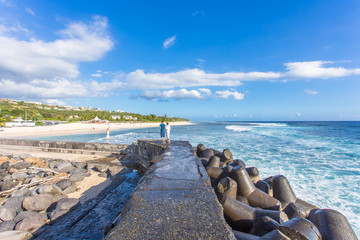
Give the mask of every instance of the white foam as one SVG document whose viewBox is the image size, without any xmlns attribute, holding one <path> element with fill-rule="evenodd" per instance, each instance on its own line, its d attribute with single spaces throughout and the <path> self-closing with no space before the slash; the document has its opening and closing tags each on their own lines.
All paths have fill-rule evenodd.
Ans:
<svg viewBox="0 0 360 240">
<path fill-rule="evenodd" d="M 288 125 L 284 123 L 248 123 L 249 125 L 253 125 L 257 127 L 285 127 Z"/>
<path fill-rule="evenodd" d="M 225 127 L 225 128 L 231 131 L 239 132 L 250 131 L 253 129 L 252 127 L 248 126 L 232 125 L 228 126 Z"/>
</svg>

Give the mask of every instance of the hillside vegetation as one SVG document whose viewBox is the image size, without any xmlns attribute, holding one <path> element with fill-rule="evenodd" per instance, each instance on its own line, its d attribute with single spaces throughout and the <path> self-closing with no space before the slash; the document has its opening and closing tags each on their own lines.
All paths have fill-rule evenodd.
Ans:
<svg viewBox="0 0 360 240">
<path fill-rule="evenodd" d="M 32 120 L 37 122 L 52 121 L 68 121 L 72 122 L 77 121 L 88 121 L 93 119 L 97 116 L 100 120 L 106 120 L 114 122 L 119 122 L 134 121 L 147 122 L 172 121 L 188 121 L 188 119 L 176 117 L 156 116 L 155 114 L 143 115 L 135 113 L 100 110 L 88 107 L 86 108 L 82 108 L 58 106 L 34 103 L 4 99 L 0 99 L 0 122 L 7 122 L 19 117 L 25 118 L 25 111 L 27 116 L 27 120 Z"/>
</svg>

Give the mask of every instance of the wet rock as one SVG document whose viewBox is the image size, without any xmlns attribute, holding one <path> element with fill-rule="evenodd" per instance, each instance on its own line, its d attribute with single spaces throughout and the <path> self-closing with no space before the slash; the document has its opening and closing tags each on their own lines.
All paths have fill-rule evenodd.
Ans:
<svg viewBox="0 0 360 240">
<path fill-rule="evenodd" d="M 26 240 L 31 238 L 32 236 L 32 234 L 25 231 L 5 231 L 0 233 L 0 239 L 3 240 Z"/>
<path fill-rule="evenodd" d="M 7 200 L 3 205 L 5 207 L 7 207 L 15 210 L 16 211 L 22 211 L 22 206 L 23 200 L 27 197 L 25 196 L 14 196 L 8 199 Z"/>
<path fill-rule="evenodd" d="M 29 175 L 23 172 L 16 172 L 12 174 L 12 178 L 19 181 L 23 182 L 28 176 Z"/>
<path fill-rule="evenodd" d="M 78 182 L 84 180 L 84 174 L 77 172 L 73 173 L 69 178 L 69 180 L 72 182 Z"/>
<path fill-rule="evenodd" d="M 30 214 L 26 217 L 16 223 L 15 230 L 27 231 L 34 232 L 39 228 L 45 224 L 47 220 L 47 216 L 46 213 L 42 213 L 38 214 Z"/>
<path fill-rule="evenodd" d="M 40 195 L 28 197 L 24 199 L 23 204 L 23 208 L 27 210 L 36 211 L 42 211 L 48 208 L 52 203 L 56 201 L 56 200 L 53 195 L 47 194 L 40 194 Z"/>
<path fill-rule="evenodd" d="M 58 171 L 61 173 L 67 173 L 69 172 L 74 168 L 70 162 L 65 162 L 61 163 L 58 165 L 57 166 Z"/>
<path fill-rule="evenodd" d="M 16 215 L 16 210 L 9 207 L 7 207 L 1 206 L 0 209 L 0 219 L 3 221 L 10 221 L 14 219 Z"/>
<path fill-rule="evenodd" d="M 42 185 L 38 187 L 37 192 L 40 194 L 51 194 L 53 195 L 60 194 L 62 190 L 61 188 L 55 185 L 51 184 L 45 184 L 47 185 Z"/>
<path fill-rule="evenodd" d="M 77 189 L 76 185 L 72 183 L 71 185 L 65 188 L 62 192 L 64 194 L 69 194 L 74 192 L 78 190 Z"/>
<path fill-rule="evenodd" d="M 0 224 L 0 232 L 2 232 L 12 230 L 14 229 L 16 223 L 14 222 L 16 221 L 5 221 L 1 223 Z"/>
<path fill-rule="evenodd" d="M 55 185 L 62 189 L 63 190 L 72 184 L 73 183 L 69 180 L 67 179 L 63 179 L 59 181 L 55 184 Z"/>
<path fill-rule="evenodd" d="M 31 163 L 27 162 L 19 162 L 17 163 L 13 165 L 12 164 L 12 168 L 18 169 L 22 169 L 27 168 L 31 166 Z"/>
<path fill-rule="evenodd" d="M 75 206 L 79 203 L 79 200 L 75 198 L 64 198 L 62 199 L 61 199 L 57 202 L 56 207 L 58 209 L 66 209 L 68 210 Z"/>
</svg>

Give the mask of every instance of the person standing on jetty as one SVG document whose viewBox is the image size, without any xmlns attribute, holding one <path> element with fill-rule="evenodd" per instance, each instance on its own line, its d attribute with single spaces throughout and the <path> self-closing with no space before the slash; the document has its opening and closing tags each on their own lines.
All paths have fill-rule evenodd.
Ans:
<svg viewBox="0 0 360 240">
<path fill-rule="evenodd" d="M 166 125 L 165 130 L 166 128 L 166 132 L 167 138 L 168 143 L 172 143 L 170 141 L 170 135 L 171 125 L 170 127 L 169 122 L 167 122 Z"/>
<path fill-rule="evenodd" d="M 110 133 L 110 126 L 109 126 L 106 131 L 106 144 L 108 144 L 109 137 Z"/>
<path fill-rule="evenodd" d="M 161 121 L 160 128 L 160 135 L 162 140 L 162 144 L 165 144 L 165 126 L 164 121 Z"/>
</svg>

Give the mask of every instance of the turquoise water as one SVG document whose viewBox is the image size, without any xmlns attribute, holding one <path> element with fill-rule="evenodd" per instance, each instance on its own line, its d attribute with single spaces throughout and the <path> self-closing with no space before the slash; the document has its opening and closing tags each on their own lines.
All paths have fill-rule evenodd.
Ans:
<svg viewBox="0 0 360 240">
<path fill-rule="evenodd" d="M 194 147 L 201 142 L 207 147 L 218 149 L 229 148 L 233 153 L 234 157 L 244 160 L 247 166 L 255 166 L 259 169 L 261 178 L 273 175 L 281 174 L 286 176 L 298 197 L 322 208 L 330 208 L 338 210 L 347 217 L 358 236 L 360 236 L 360 122 L 208 122 L 185 126 L 173 126 L 171 134 L 173 140 L 189 140 Z M 140 138 L 159 138 L 159 132 L 158 128 L 115 131 L 111 132 L 110 143 L 131 143 Z M 49 137 L 45 139 L 52 140 L 104 142 L 105 142 L 105 134 L 84 135 Z"/>
</svg>

